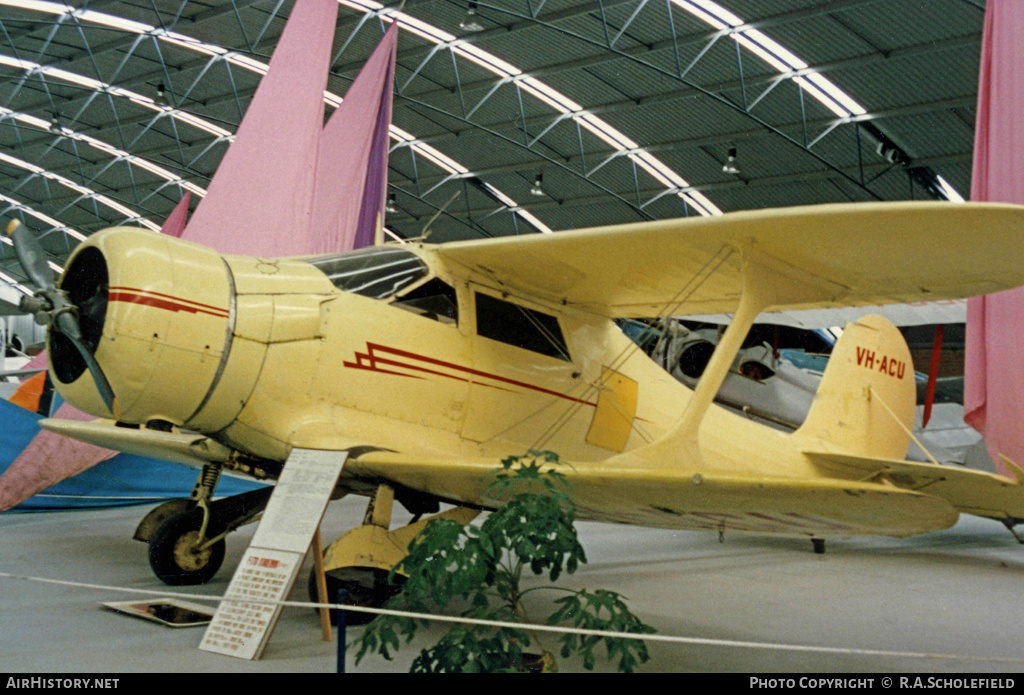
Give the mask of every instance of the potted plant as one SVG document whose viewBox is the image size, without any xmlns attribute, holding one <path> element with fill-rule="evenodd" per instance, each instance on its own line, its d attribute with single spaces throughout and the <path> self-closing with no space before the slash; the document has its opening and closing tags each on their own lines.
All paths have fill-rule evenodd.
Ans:
<svg viewBox="0 0 1024 695">
<path fill-rule="evenodd" d="M 412 664 L 412 672 L 489 672 L 556 671 L 556 656 L 543 646 L 541 634 L 530 629 L 531 624 L 561 625 L 593 630 L 648 634 L 655 631 L 630 612 L 622 597 L 613 591 L 563 588 L 553 585 L 563 574 L 572 574 L 587 559 L 574 527 L 575 508 L 569 496 L 569 482 L 557 469 L 558 456 L 551 452 L 530 452 L 529 456 L 505 458 L 487 492 L 495 498 L 509 500 L 477 525 L 445 520 L 432 521 L 410 545 L 407 556 L 391 573 L 406 575 L 401 591 L 388 602 L 386 608 L 414 613 L 453 611 L 464 618 L 513 623 L 509 626 L 452 623 L 438 643 L 421 651 Z M 616 660 L 619 671 L 630 672 L 650 658 L 642 639 L 565 633 L 557 638 L 562 659 L 577 653 L 588 670 L 595 666 L 595 651 L 603 642 L 608 660 Z M 357 664 L 367 653 L 378 653 L 388 659 L 430 621 L 399 616 L 378 615 L 355 641 Z M 553 583 L 537 586 L 523 583 L 531 575 L 545 575 Z M 532 593 L 553 592 L 558 596 L 550 602 L 534 601 Z M 545 612 L 539 623 L 533 612 Z"/>
</svg>

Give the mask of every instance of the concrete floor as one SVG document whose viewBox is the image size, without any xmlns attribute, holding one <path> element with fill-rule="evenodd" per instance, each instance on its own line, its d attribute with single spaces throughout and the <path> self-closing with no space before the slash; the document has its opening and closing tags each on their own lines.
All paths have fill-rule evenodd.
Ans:
<svg viewBox="0 0 1024 695">
<path fill-rule="evenodd" d="M 626 596 L 633 611 L 664 635 L 766 645 L 648 643 L 652 659 L 641 672 L 837 673 L 1015 672 L 1022 670 L 1020 600 L 1024 568 L 1024 549 L 997 523 L 965 516 L 955 528 L 910 539 L 864 539 L 830 542 L 825 555 L 814 555 L 809 541 L 730 535 L 720 544 L 716 535 L 583 523 L 578 526 L 590 562 L 564 581 L 568 585 L 616 590 Z M 309 609 L 286 608 L 261 660 L 245 661 L 197 650 L 204 628 L 169 628 L 101 608 L 101 602 L 134 599 L 135 595 L 0 577 L 0 671 L 9 673 L 268 672 L 330 673 L 336 669 L 336 645 L 322 640 L 317 616 Z M 208 586 L 169 590 L 149 572 L 145 546 L 129 538 L 145 507 L 94 511 L 0 515 L 0 572 L 99 585 L 206 595 L 222 594 L 254 528 L 247 527 L 230 537 L 226 565 Z M 361 520 L 366 501 L 352 498 L 331 504 L 322 526 L 326 543 Z M 408 647 L 392 662 L 369 657 L 356 667 L 349 651 L 349 672 L 406 671 L 416 650 Z M 304 602 L 308 569 L 304 570 L 290 598 Z M 826 651 L 793 651 L 767 645 L 822 646 Z M 581 664 L 562 661 L 562 672 L 583 671 Z M 599 661 L 597 671 L 614 671 L 614 667 Z M 855 650 L 893 652 L 889 654 L 863 654 Z"/>
</svg>

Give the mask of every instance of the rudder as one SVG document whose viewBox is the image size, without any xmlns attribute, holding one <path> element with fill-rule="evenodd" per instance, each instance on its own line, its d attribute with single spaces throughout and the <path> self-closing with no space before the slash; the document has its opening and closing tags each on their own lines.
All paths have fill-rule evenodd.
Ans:
<svg viewBox="0 0 1024 695">
<path fill-rule="evenodd" d="M 898 329 L 884 317 L 872 315 L 864 317 L 847 325 L 830 358 L 807 418 L 794 435 L 807 439 L 810 448 L 827 451 L 842 451 L 863 456 L 893 459 L 905 459 L 914 422 L 916 402 L 915 374 L 908 346 Z"/>
</svg>

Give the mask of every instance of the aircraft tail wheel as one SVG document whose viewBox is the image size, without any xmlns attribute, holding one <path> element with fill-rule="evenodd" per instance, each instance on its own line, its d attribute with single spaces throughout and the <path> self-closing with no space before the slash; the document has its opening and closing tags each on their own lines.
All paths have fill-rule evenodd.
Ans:
<svg viewBox="0 0 1024 695">
<path fill-rule="evenodd" d="M 344 588 L 347 593 L 346 605 L 377 608 L 383 607 L 386 602 L 400 591 L 404 578 L 396 574 L 394 586 L 388 582 L 389 572 L 380 568 L 362 567 L 345 567 L 331 570 L 326 575 L 326 580 L 329 604 L 337 602 L 338 588 Z M 352 626 L 368 624 L 377 614 L 352 611 L 346 611 L 346 625 Z M 314 568 L 309 577 L 308 589 L 311 602 L 319 602 Z M 331 610 L 331 625 L 337 624 L 335 614 Z"/>
<path fill-rule="evenodd" d="M 199 536 L 204 514 L 199 510 L 191 510 L 172 515 L 159 525 L 150 538 L 148 555 L 151 568 L 160 580 L 171 586 L 206 584 L 216 573 L 225 559 L 226 542 L 222 539 L 202 549 Z M 208 529 L 206 536 L 216 535 L 215 531 Z"/>
</svg>

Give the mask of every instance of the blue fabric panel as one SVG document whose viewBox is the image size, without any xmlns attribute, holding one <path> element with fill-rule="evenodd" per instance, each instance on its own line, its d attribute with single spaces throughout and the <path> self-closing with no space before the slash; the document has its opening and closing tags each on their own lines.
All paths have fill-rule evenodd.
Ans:
<svg viewBox="0 0 1024 695">
<path fill-rule="evenodd" d="M 121 453 L 77 475 L 63 481 L 27 500 L 9 512 L 51 511 L 77 509 L 88 509 L 157 503 L 167 499 L 189 496 L 198 476 L 198 469 L 184 465 L 130 454 Z M 0 473 L 6 470 L 40 431 L 38 424 L 42 417 L 0 398 Z M 263 487 L 262 483 L 223 476 L 217 488 L 217 496 L 228 496 Z"/>
</svg>

